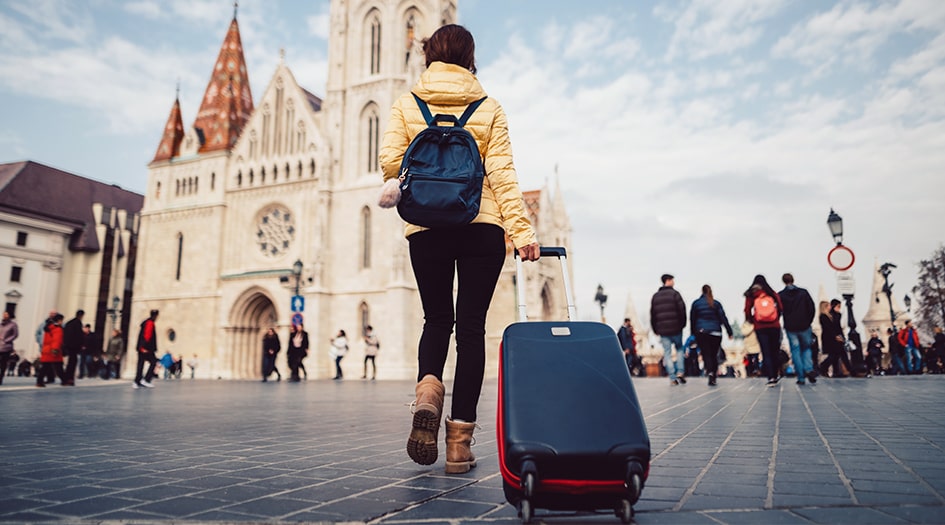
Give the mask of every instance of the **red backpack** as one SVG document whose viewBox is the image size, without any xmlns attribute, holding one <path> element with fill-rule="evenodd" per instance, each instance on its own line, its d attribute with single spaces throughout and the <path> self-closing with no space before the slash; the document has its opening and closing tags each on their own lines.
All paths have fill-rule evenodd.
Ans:
<svg viewBox="0 0 945 525">
<path fill-rule="evenodd" d="M 764 322 L 774 322 L 778 320 L 779 316 L 777 305 L 774 299 L 766 293 L 762 292 L 755 297 L 754 302 L 754 317 L 755 321 Z"/>
</svg>

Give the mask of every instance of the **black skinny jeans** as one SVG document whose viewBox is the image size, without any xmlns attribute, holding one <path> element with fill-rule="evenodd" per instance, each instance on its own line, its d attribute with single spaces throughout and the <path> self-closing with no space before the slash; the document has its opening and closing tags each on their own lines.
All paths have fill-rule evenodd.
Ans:
<svg viewBox="0 0 945 525">
<path fill-rule="evenodd" d="M 717 376 L 718 368 L 718 356 L 721 344 L 722 337 L 702 332 L 695 333 L 697 343 L 701 352 L 704 365 L 704 371 L 707 376 Z"/>
<path fill-rule="evenodd" d="M 755 332 L 762 350 L 764 372 L 769 380 L 779 378 L 781 366 L 780 357 L 780 346 L 781 328 L 756 328 Z"/>
<path fill-rule="evenodd" d="M 138 359 L 136 367 L 136 375 L 134 381 L 137 384 L 141 384 L 142 380 L 149 382 L 155 377 L 154 370 L 156 366 L 157 360 L 154 352 L 144 352 L 138 351 Z M 146 361 L 149 365 L 146 373 L 144 373 L 144 365 Z"/>
<path fill-rule="evenodd" d="M 478 401 L 481 393 L 485 364 L 485 328 L 486 316 L 506 254 L 504 229 L 492 224 L 471 224 L 458 228 L 422 231 L 408 236 L 411 262 L 421 298 L 425 321 L 418 351 L 419 372 L 418 381 L 429 373 L 442 380 L 454 323 L 456 327 L 456 367 L 453 387 L 451 417 L 470 422 L 476 421 Z M 454 271 L 458 277 L 458 288 L 454 309 L 453 286 Z"/>
</svg>

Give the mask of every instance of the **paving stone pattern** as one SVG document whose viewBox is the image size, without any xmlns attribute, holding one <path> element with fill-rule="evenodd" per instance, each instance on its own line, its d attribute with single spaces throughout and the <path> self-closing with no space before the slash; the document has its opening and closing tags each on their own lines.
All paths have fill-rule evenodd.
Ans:
<svg viewBox="0 0 945 525">
<path fill-rule="evenodd" d="M 516 510 L 504 501 L 495 440 L 496 382 L 487 380 L 480 406 L 480 426 L 474 448 L 480 466 L 466 475 L 445 476 L 443 456 L 430 468 L 412 463 L 404 452 L 413 387 L 409 382 L 331 381 L 284 382 L 158 381 L 155 389 L 132 389 L 127 381 L 82 380 L 77 387 L 34 388 L 28 379 L 8 378 L 0 389 L 0 523 L 214 523 L 341 522 L 399 524 L 519 523 Z M 940 376 L 829 380 L 803 386 L 786 379 L 776 388 L 766 388 L 761 380 L 723 380 L 712 390 L 700 378 L 673 388 L 665 379 L 645 378 L 635 382 L 645 413 L 653 449 L 651 471 L 634 519 L 639 524 L 945 523 L 945 380 Z M 536 523 L 620 523 L 613 513 L 552 512 L 538 509 Z"/>
</svg>

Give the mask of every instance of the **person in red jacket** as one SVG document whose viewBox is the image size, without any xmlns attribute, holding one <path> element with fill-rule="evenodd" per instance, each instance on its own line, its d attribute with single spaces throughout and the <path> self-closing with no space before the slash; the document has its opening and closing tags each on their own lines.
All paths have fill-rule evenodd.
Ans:
<svg viewBox="0 0 945 525">
<path fill-rule="evenodd" d="M 136 371 L 136 376 L 132 386 L 136 389 L 143 386 L 150 388 L 154 386 L 151 382 L 155 375 L 154 371 L 157 361 L 157 338 L 155 322 L 159 314 L 159 310 L 150 310 L 150 316 L 141 323 L 139 334 L 136 346 L 138 353 L 138 359 Z M 145 361 L 149 363 L 149 367 L 146 374 L 142 374 Z"/>
<path fill-rule="evenodd" d="M 59 377 L 61 384 L 66 385 L 67 381 L 65 377 L 63 366 L 63 333 L 62 324 L 64 317 L 62 314 L 55 314 L 44 329 L 43 341 L 40 358 L 41 366 L 37 376 L 36 387 L 45 387 L 45 382 L 55 382 L 55 377 Z"/>
<path fill-rule="evenodd" d="M 920 343 L 918 333 L 912 325 L 910 320 L 906 320 L 904 328 L 898 332 L 898 337 L 899 343 L 905 348 L 906 368 L 908 374 L 922 374 L 922 358 L 920 350 Z"/>
<path fill-rule="evenodd" d="M 776 386 L 780 378 L 780 351 L 781 329 L 780 319 L 783 312 L 783 307 L 779 296 L 768 283 L 763 275 L 755 275 L 752 285 L 744 294 L 746 298 L 744 309 L 746 321 L 753 324 L 761 348 L 763 360 L 762 367 L 768 379 L 767 386 L 771 387 Z"/>
</svg>

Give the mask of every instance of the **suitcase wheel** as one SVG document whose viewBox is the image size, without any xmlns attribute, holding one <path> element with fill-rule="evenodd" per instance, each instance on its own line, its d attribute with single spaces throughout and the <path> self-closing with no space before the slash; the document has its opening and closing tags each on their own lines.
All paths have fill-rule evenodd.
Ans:
<svg viewBox="0 0 945 525">
<path fill-rule="evenodd" d="M 521 471 L 521 489 L 525 498 L 528 499 L 533 497 L 537 482 L 537 467 L 533 460 L 526 460 L 522 462 Z"/>
<path fill-rule="evenodd" d="M 519 514 L 522 520 L 522 524 L 526 524 L 530 523 L 534 515 L 534 511 L 531 504 L 530 500 L 526 499 L 522 499 L 520 502 L 520 510 Z"/>
<path fill-rule="evenodd" d="M 632 505 L 628 500 L 624 499 L 620 501 L 620 502 L 615 511 L 616 516 L 621 519 L 622 523 L 628 524 L 631 523 L 635 513 L 634 512 Z"/>
<path fill-rule="evenodd" d="M 631 506 L 637 502 L 641 496 L 643 485 L 642 475 L 643 471 L 642 465 L 634 461 L 628 464 L 627 476 L 626 481 L 626 486 L 629 492 L 630 498 L 629 502 Z"/>
</svg>

